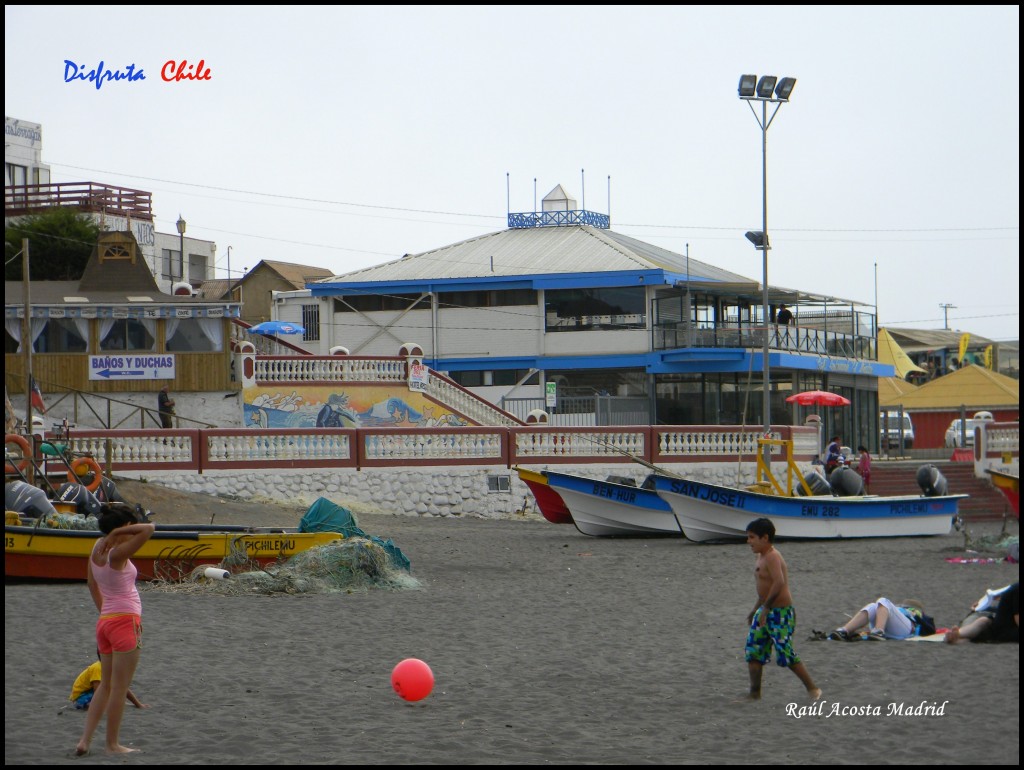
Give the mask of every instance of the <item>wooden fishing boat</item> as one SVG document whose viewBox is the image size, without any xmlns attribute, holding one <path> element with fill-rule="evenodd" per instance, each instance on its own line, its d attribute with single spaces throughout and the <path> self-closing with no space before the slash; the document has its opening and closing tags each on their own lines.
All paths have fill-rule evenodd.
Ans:
<svg viewBox="0 0 1024 770">
<path fill-rule="evenodd" d="M 573 519 L 564 501 L 557 491 L 550 487 L 545 471 L 534 471 L 523 468 L 515 467 L 519 477 L 528 487 L 535 498 L 539 510 L 546 520 L 553 523 L 572 523 Z"/>
<path fill-rule="evenodd" d="M 566 505 L 576 527 L 583 534 L 600 537 L 617 536 L 642 536 L 663 535 L 680 537 L 684 534 L 669 505 L 652 489 L 608 481 L 602 481 L 575 475 L 547 470 L 545 474 L 549 485 L 557 490 Z"/>
<path fill-rule="evenodd" d="M 993 484 L 1006 498 L 1010 504 L 1015 516 L 1019 517 L 1019 473 L 1013 473 L 1006 470 L 986 469 L 989 475 Z"/>
<path fill-rule="evenodd" d="M 140 580 L 179 580 L 201 565 L 221 566 L 230 571 L 233 565 L 252 567 L 253 563 L 263 566 L 306 550 L 345 537 L 340 532 L 300 532 L 296 529 L 206 525 L 156 525 L 156 531 L 132 557 Z M 44 578 L 68 580 L 86 580 L 87 559 L 101 533 L 96 530 L 57 529 L 23 525 L 5 525 L 5 578 Z"/>
<path fill-rule="evenodd" d="M 654 481 L 657 492 L 668 504 L 687 538 L 699 542 L 717 540 L 744 540 L 749 522 L 762 517 L 770 519 L 776 528 L 776 537 L 783 539 L 822 539 L 924 536 L 949 534 L 958 514 L 958 501 L 968 496 L 963 494 L 927 497 L 922 495 L 837 497 L 829 495 L 801 496 L 775 495 L 655 474 Z"/>
</svg>

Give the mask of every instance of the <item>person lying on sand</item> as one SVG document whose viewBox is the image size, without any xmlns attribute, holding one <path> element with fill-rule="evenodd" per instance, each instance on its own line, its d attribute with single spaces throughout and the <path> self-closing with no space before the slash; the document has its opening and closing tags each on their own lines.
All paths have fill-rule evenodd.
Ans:
<svg viewBox="0 0 1024 770">
<path fill-rule="evenodd" d="M 887 598 L 881 597 L 875 601 L 864 606 L 845 624 L 829 634 L 828 638 L 834 640 L 851 641 L 857 638 L 863 629 L 867 629 L 867 640 L 905 639 L 922 634 L 923 605 L 918 600 L 908 599 L 897 605 Z M 933 627 L 924 633 L 933 633 Z"/>
<path fill-rule="evenodd" d="M 1019 581 L 997 592 L 987 592 L 985 597 L 972 605 L 972 613 L 962 625 L 953 627 L 945 635 L 944 642 L 954 644 L 968 641 L 1001 643 L 1006 642 L 1019 643 Z M 994 612 L 987 609 L 990 597 L 998 596 L 998 605 Z"/>
</svg>

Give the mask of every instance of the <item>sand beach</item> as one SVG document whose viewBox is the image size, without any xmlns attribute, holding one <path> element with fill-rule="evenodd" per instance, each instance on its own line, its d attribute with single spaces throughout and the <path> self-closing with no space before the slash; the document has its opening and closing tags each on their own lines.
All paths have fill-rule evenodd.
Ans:
<svg viewBox="0 0 1024 770">
<path fill-rule="evenodd" d="M 357 517 L 364 532 L 393 540 L 411 561 L 420 589 L 307 596 L 217 596 L 143 589 L 144 650 L 133 688 L 150 709 L 127 708 L 120 738 L 139 753 L 115 758 L 102 754 L 102 727 L 89 757 L 71 756 L 85 716 L 66 701 L 74 676 L 93 660 L 95 611 L 84 583 L 6 583 L 5 588 L 5 764 L 229 765 L 234 764 L 1017 764 L 1019 760 L 1019 647 L 1014 645 L 810 641 L 812 629 L 829 630 L 877 595 L 920 598 L 941 626 L 959 622 L 985 589 L 1019 580 L 1017 563 L 948 563 L 945 557 L 966 555 L 962 533 L 935 538 L 778 543 L 788 567 L 798 615 L 797 650 L 825 695 L 813 709 L 795 675 L 774 665 L 765 669 L 763 701 L 737 704 L 748 683 L 743 654 L 746 615 L 753 602 L 753 556 L 745 545 L 700 545 L 674 539 L 594 539 L 540 519 L 417 518 L 376 514 Z M 206 521 L 215 509 L 220 523 L 296 524 L 302 510 L 183 496 L 159 513 L 161 522 Z M 390 670 L 408 656 L 426 660 L 437 678 L 433 694 L 418 703 L 403 702 L 390 687 Z M 995 539 L 999 523 L 972 525 L 971 534 Z"/>
</svg>

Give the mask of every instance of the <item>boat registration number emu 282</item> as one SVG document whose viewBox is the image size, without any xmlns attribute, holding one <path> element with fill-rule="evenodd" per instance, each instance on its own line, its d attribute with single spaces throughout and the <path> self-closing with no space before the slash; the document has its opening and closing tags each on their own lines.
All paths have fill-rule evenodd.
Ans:
<svg viewBox="0 0 1024 770">
<path fill-rule="evenodd" d="M 686 496 L 731 508 L 742 509 L 746 507 L 746 495 L 736 491 L 716 488 L 709 486 L 691 484 L 685 481 L 672 481 L 669 489 L 674 493 Z"/>
<path fill-rule="evenodd" d="M 834 505 L 801 505 L 801 516 L 808 517 L 840 517 L 840 512 L 839 507 Z"/>
</svg>

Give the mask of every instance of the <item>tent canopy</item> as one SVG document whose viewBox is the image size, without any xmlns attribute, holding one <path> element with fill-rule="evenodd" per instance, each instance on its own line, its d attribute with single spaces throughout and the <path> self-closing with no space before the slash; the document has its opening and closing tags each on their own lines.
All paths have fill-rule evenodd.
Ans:
<svg viewBox="0 0 1024 770">
<path fill-rule="evenodd" d="M 1019 381 L 976 365 L 968 365 L 949 374 L 932 380 L 914 390 L 884 397 L 880 386 L 879 403 L 880 407 L 901 405 L 908 409 L 958 409 L 962 406 L 972 409 L 1019 408 Z"/>
<path fill-rule="evenodd" d="M 910 373 L 918 373 L 927 374 L 926 370 L 916 365 L 894 339 L 885 328 L 880 328 L 878 332 L 878 357 L 879 363 L 892 365 L 895 369 L 897 377 L 903 379 Z"/>
</svg>

